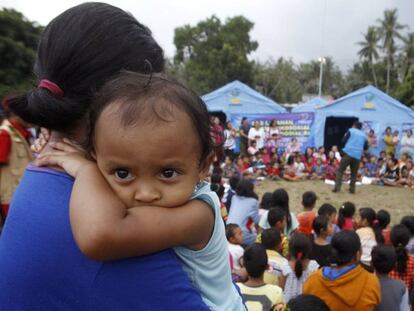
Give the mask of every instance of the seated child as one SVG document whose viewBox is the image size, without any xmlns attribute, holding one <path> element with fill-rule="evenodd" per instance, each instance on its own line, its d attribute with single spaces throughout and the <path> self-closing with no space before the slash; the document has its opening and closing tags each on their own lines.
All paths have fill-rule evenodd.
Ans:
<svg viewBox="0 0 414 311">
<path fill-rule="evenodd" d="M 278 207 L 273 207 L 275 208 L 271 208 L 267 214 L 267 221 L 269 225 L 269 228 L 273 228 L 279 231 L 281 234 L 282 256 L 287 257 L 289 252 L 289 242 L 288 238 L 281 232 L 284 232 L 286 225 L 286 214 L 284 210 L 282 208 Z M 261 238 L 261 234 L 262 233 L 258 234 L 256 239 L 256 243 L 262 243 Z M 280 251 L 277 249 L 275 249 L 275 251 Z"/>
<path fill-rule="evenodd" d="M 245 276 L 245 272 L 241 263 L 241 261 L 244 251 L 243 247 L 241 246 L 243 241 L 243 234 L 240 228 L 237 224 L 226 224 L 226 236 L 228 243 L 228 250 L 231 256 L 232 271 L 233 279 L 240 280 Z"/>
<path fill-rule="evenodd" d="M 409 298 L 408 291 L 404 283 L 400 280 L 391 279 L 388 274 L 393 268 L 396 263 L 397 259 L 396 253 L 392 246 L 379 245 L 375 247 L 372 252 L 372 263 L 381 286 L 381 303 L 376 307 L 375 311 L 387 311 L 391 310 L 408 311 L 410 310 L 409 303 Z"/>
<path fill-rule="evenodd" d="M 247 150 L 248 154 L 253 156 L 259 151 L 257 147 L 257 144 L 255 140 L 252 140 L 250 143 L 250 145 Z"/>
<path fill-rule="evenodd" d="M 340 207 L 338 215 L 338 227 L 342 230 L 354 230 L 354 217 L 356 209 L 354 204 L 352 202 L 346 201 L 348 202 L 344 202 L 342 206 Z"/>
<path fill-rule="evenodd" d="M 229 180 L 229 187 L 225 200 L 225 205 L 228 213 L 229 213 L 231 205 L 233 195 L 236 193 L 236 188 L 240 180 L 238 176 L 232 176 Z"/>
<path fill-rule="evenodd" d="M 333 235 L 333 230 L 332 226 L 329 221 L 328 217 L 324 216 L 319 216 L 314 219 L 313 225 L 313 229 L 317 237 L 313 241 L 312 250 L 309 257 L 311 259 L 316 260 L 320 267 L 329 266 L 330 264 L 331 244 L 326 240 Z"/>
<path fill-rule="evenodd" d="M 221 167 L 223 172 L 223 177 L 227 179 L 228 179 L 234 176 L 239 176 L 240 174 L 236 164 L 235 164 L 230 156 L 226 156 L 224 160 L 224 162 Z"/>
<path fill-rule="evenodd" d="M 325 175 L 325 168 L 323 164 L 321 159 L 319 158 L 317 158 L 315 162 L 315 164 L 313 168 L 315 179 L 324 179 Z"/>
<path fill-rule="evenodd" d="M 389 225 L 391 220 L 391 216 L 389 212 L 383 209 L 377 212 L 377 216 L 378 224 L 382 232 L 382 235 L 384 240 L 384 244 L 389 245 L 391 245 L 390 236 L 391 231 L 389 227 L 387 226 Z"/>
<path fill-rule="evenodd" d="M 273 180 L 280 180 L 280 164 L 276 161 L 272 160 L 267 167 L 266 172 L 268 177 Z"/>
<path fill-rule="evenodd" d="M 316 194 L 312 191 L 308 191 L 302 194 L 302 204 L 304 209 L 305 210 L 297 215 L 298 224 L 299 222 L 298 232 L 306 235 L 310 237 L 312 236 L 312 227 L 313 221 L 316 217 L 317 215 L 315 211 L 312 210 L 316 207 L 315 206 L 317 198 Z"/>
<path fill-rule="evenodd" d="M 269 266 L 264 275 L 264 280 L 266 284 L 270 284 L 279 285 L 278 277 L 281 275 L 281 266 L 287 262 L 287 259 L 281 255 L 282 250 L 281 235 L 280 231 L 274 228 L 270 228 L 263 231 L 261 237 L 262 245 L 265 247 L 268 258 L 268 264 Z"/>
<path fill-rule="evenodd" d="M 408 250 L 409 255 L 414 256 L 414 217 L 412 216 L 405 216 L 401 219 L 400 224 L 403 225 L 409 230 L 410 234 L 410 238 L 408 243 L 406 247 L 407 252 Z"/>
<path fill-rule="evenodd" d="M 90 117 L 90 126 L 88 151 L 91 156 L 87 159 L 78 148 L 66 142 L 50 144 L 58 150 L 37 159 L 40 165 L 58 165 L 75 178 L 70 204 L 70 219 L 73 236 L 81 251 L 92 260 L 105 261 L 144 255 L 170 248 L 174 250 L 181 262 L 184 270 L 188 273 L 195 288 L 199 290 L 204 302 L 212 309 L 229 310 L 245 310 L 242 300 L 232 282 L 225 232 L 220 211 L 220 203 L 215 193 L 210 190 L 210 185 L 203 181 L 207 176 L 213 153 L 208 112 L 200 97 L 185 87 L 156 73 L 150 76 L 129 72 L 124 72 L 102 87 Z"/>
<path fill-rule="evenodd" d="M 303 293 L 303 285 L 311 273 L 317 270 L 319 266 L 317 262 L 309 259 L 312 246 L 310 239 L 305 235 L 299 233 L 292 235 L 289 245 L 290 254 L 288 263 L 281 266 L 282 270 L 282 275 L 279 282 L 284 291 L 285 298 L 286 302 L 295 297 Z"/>
<path fill-rule="evenodd" d="M 302 294 L 292 299 L 288 302 L 286 306 L 288 311 L 331 311 L 327 305 L 323 300 L 316 296 L 307 294 Z"/>
<path fill-rule="evenodd" d="M 331 226 L 332 224 L 333 232 L 334 234 L 341 231 L 341 230 L 337 224 L 337 212 L 336 208 L 332 205 L 328 203 L 323 203 L 318 210 L 318 216 L 324 216 L 328 217 L 329 223 Z M 332 236 L 328 236 L 326 241 L 330 242 Z"/>
<path fill-rule="evenodd" d="M 243 256 L 243 260 L 248 276 L 248 280 L 244 283 L 237 283 L 243 296 L 248 310 L 253 311 L 263 311 L 274 310 L 277 305 L 282 304 L 284 301 L 282 289 L 277 285 L 267 284 L 264 281 L 264 274 L 268 264 L 267 254 L 263 245 L 255 243 L 246 248 Z"/>
<path fill-rule="evenodd" d="M 325 174 L 324 178 L 328 180 L 335 180 L 336 178 L 337 166 L 336 161 L 335 159 L 331 159 L 325 167 L 325 171 L 324 169 Z"/>
<path fill-rule="evenodd" d="M 225 189 L 223 185 L 221 184 L 212 183 L 210 186 L 211 191 L 215 192 L 217 195 L 219 199 L 220 204 L 220 208 L 221 216 L 225 224 L 226 220 L 227 222 L 228 214 L 227 209 L 222 201 L 224 194 Z"/>
</svg>

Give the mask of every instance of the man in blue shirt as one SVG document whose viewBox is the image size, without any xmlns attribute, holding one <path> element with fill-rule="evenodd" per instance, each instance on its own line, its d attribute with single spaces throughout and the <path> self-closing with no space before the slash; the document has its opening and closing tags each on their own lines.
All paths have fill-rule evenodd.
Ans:
<svg viewBox="0 0 414 311">
<path fill-rule="evenodd" d="M 348 130 L 343 139 L 345 146 L 342 150 L 344 154 L 341 160 L 338 171 L 336 175 L 335 188 L 331 191 L 335 192 L 339 192 L 341 188 L 343 173 L 349 165 L 351 169 L 351 178 L 349 192 L 351 193 L 355 193 L 355 185 L 359 166 L 361 158 L 363 151 L 368 149 L 368 142 L 365 133 L 361 130 L 362 126 L 361 122 L 355 121 L 351 129 Z"/>
</svg>

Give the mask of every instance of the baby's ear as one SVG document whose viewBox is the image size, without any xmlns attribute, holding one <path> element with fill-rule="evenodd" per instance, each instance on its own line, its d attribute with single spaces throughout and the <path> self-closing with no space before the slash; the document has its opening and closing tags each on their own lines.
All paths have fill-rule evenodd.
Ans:
<svg viewBox="0 0 414 311">
<path fill-rule="evenodd" d="M 202 163 L 200 163 L 200 167 L 199 178 L 200 180 L 204 180 L 208 175 L 210 166 L 213 162 L 214 161 L 215 153 L 212 151 Z"/>
</svg>

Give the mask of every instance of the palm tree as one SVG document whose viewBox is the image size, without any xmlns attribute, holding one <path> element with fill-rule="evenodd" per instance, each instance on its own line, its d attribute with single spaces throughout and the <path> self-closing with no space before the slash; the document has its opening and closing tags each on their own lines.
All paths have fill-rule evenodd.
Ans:
<svg viewBox="0 0 414 311">
<path fill-rule="evenodd" d="M 374 60 L 379 58 L 378 49 L 377 51 L 378 46 L 377 44 L 380 39 L 378 32 L 376 28 L 372 26 L 371 25 L 368 29 L 366 34 L 363 34 L 365 41 L 361 41 L 357 43 L 362 47 L 360 51 L 358 53 L 361 58 L 366 58 L 368 61 L 371 67 L 373 77 L 375 86 L 377 87 L 377 79 L 374 66 Z"/>
<path fill-rule="evenodd" d="M 409 33 L 403 40 L 405 45 L 404 46 L 403 51 L 404 71 L 403 77 L 404 79 L 407 75 L 410 69 L 414 64 L 414 32 L 411 33 Z"/>
<path fill-rule="evenodd" d="M 393 60 L 393 56 L 396 50 L 395 39 L 396 38 L 402 39 L 402 35 L 400 34 L 400 30 L 404 29 L 406 26 L 398 23 L 397 18 L 397 9 L 390 10 L 384 10 L 384 16 L 383 20 L 377 20 L 380 24 L 379 29 L 383 44 L 382 46 L 386 53 L 387 61 L 387 73 L 386 88 L 386 92 L 389 93 L 390 81 L 390 75 L 391 67 Z"/>
</svg>

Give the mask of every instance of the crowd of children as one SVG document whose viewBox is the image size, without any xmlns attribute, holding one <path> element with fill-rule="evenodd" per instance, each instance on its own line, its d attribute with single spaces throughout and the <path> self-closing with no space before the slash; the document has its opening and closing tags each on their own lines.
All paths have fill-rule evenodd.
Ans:
<svg viewBox="0 0 414 311">
<path fill-rule="evenodd" d="M 289 181 L 314 180 L 323 180 L 327 183 L 333 184 L 335 180 L 341 157 L 340 153 L 337 146 L 333 146 L 330 150 L 326 151 L 324 147 L 314 148 L 309 146 L 303 154 L 298 151 L 288 152 L 290 148 L 285 148 L 282 153 L 275 146 L 274 137 L 270 137 L 264 147 L 259 149 L 255 140 L 251 140 L 251 145 L 247 148 L 246 152 L 238 156 L 231 154 L 225 156 L 221 169 L 224 177 L 229 178 L 236 175 L 240 177 L 278 180 L 283 179 Z M 357 180 L 361 184 L 414 188 L 414 170 L 412 156 L 408 153 L 402 153 L 398 160 L 391 154 L 382 151 L 378 157 L 367 152 L 362 156 Z M 349 167 L 343 177 L 345 182 L 349 181 L 350 177 Z"/>
<path fill-rule="evenodd" d="M 312 191 L 305 191 L 302 197 L 303 211 L 295 215 L 290 211 L 288 192 L 280 188 L 271 193 L 265 193 L 260 202 L 253 185 L 249 180 L 243 179 L 237 183 L 237 178 L 232 177 L 232 184 L 227 193 L 227 197 L 222 198 L 223 206 L 229 206 L 226 228 L 229 256 L 234 280 L 239 286 L 248 310 L 406 310 L 410 310 L 411 300 L 414 284 L 414 216 L 404 216 L 400 223 L 389 229 L 391 215 L 385 210 L 376 211 L 369 207 L 358 208 L 351 202 L 344 202 L 339 208 L 327 203 L 317 206 L 318 196 Z M 294 307 L 297 304 L 302 305 L 309 300 L 307 308 Z"/>
</svg>

